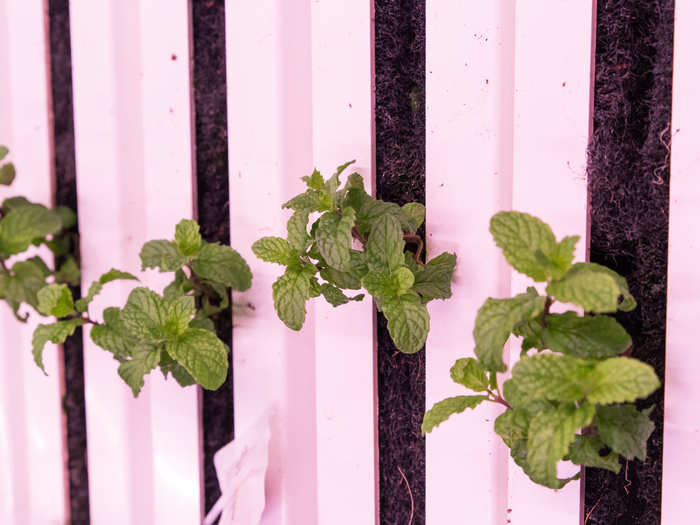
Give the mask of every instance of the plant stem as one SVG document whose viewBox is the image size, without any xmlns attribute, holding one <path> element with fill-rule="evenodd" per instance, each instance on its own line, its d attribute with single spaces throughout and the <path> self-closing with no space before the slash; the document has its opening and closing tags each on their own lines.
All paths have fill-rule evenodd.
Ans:
<svg viewBox="0 0 700 525">
<path fill-rule="evenodd" d="M 543 327 L 546 328 L 547 326 L 546 316 L 549 315 L 550 309 L 554 301 L 551 297 L 547 296 L 543 312 L 542 313 L 542 319 L 541 317 Z"/>
<path fill-rule="evenodd" d="M 489 391 L 486 392 L 491 396 L 489 399 L 490 400 L 497 403 L 501 404 L 507 408 L 510 409 L 512 408 L 507 401 L 501 397 L 501 395 L 493 392 L 489 390 Z"/>
<path fill-rule="evenodd" d="M 419 235 L 413 234 L 404 234 L 403 239 L 407 242 L 413 243 L 417 245 L 417 249 L 415 255 L 414 253 L 414 258 L 417 263 L 421 263 L 420 258 L 423 250 L 424 244 L 422 239 Z"/>
<path fill-rule="evenodd" d="M 9 273 L 9 271 L 5 263 L 5 260 L 1 258 L 0 259 L 0 266 L 5 273 Z"/>
</svg>

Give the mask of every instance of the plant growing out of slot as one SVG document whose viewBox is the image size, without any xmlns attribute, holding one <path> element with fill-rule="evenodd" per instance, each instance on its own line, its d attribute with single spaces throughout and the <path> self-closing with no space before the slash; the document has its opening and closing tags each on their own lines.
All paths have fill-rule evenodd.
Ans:
<svg viewBox="0 0 700 525">
<path fill-rule="evenodd" d="M 647 397 L 661 385 L 652 366 L 627 356 L 633 347 L 630 336 L 615 319 L 604 314 L 631 310 L 637 307 L 624 278 L 608 268 L 592 263 L 572 263 L 578 236 L 567 237 L 557 242 L 549 226 L 531 215 L 517 212 L 499 212 L 491 219 L 490 231 L 509 264 L 516 270 L 544 284 L 545 296 L 531 286 L 525 292 L 506 299 L 488 298 L 478 311 L 474 328 L 475 356 L 457 360 L 450 372 L 452 380 L 477 394 L 451 397 L 436 403 L 424 416 L 422 431 L 426 434 L 454 414 L 488 401 L 502 404 L 506 410 L 495 420 L 494 428 L 509 448 L 513 459 L 535 483 L 557 490 L 580 475 L 562 479 L 557 476 L 557 462 L 567 459 L 578 465 L 607 469 L 619 474 L 620 458 L 645 460 L 647 441 L 655 426 L 648 416 L 653 407 L 639 411 L 633 402 Z M 502 356 L 504 345 L 511 334 L 522 338 L 521 358 L 512 368 L 512 377 L 501 383 L 497 375 L 508 370 Z M 577 305 L 586 312 L 583 316 L 574 311 L 551 313 L 550 309 L 555 301 Z"/>
<path fill-rule="evenodd" d="M 250 288 L 252 276 L 248 265 L 238 253 L 228 246 L 204 241 L 199 232 L 199 226 L 195 221 L 183 219 L 176 227 L 174 240 L 151 240 L 144 245 L 140 254 L 143 269 L 155 268 L 162 272 L 174 272 L 174 278 L 161 294 L 142 286 L 132 289 L 124 308 L 108 307 L 102 312 L 103 322 L 96 322 L 89 314 L 89 306 L 105 284 L 118 279 L 139 280 L 131 274 L 112 269 L 90 285 L 87 295 L 75 301 L 66 285 L 57 283 L 44 286 L 38 293 L 38 311 L 59 318 L 55 323 L 38 325 L 33 337 L 33 352 L 36 363 L 43 369 L 42 354 L 46 342 L 61 343 L 80 325 L 93 324 L 90 335 L 94 343 L 111 353 L 119 363 L 118 374 L 130 386 L 136 398 L 144 384 L 144 376 L 158 367 L 166 379 L 170 373 L 182 387 L 197 383 L 206 389 L 215 390 L 224 382 L 228 368 L 228 347 L 216 335 L 212 318 L 228 306 L 230 289 L 242 291 Z"/>
<path fill-rule="evenodd" d="M 426 303 L 434 299 L 448 299 L 451 295 L 451 280 L 456 261 L 455 254 L 443 253 L 424 264 L 421 260 L 423 240 L 415 233 L 425 219 L 425 207 L 418 203 L 409 203 L 402 206 L 372 198 L 365 190 L 362 178 L 357 172 L 348 176 L 345 185 L 341 187 L 340 175 L 354 160 L 338 167 L 336 172 L 326 181 L 317 170 L 302 179 L 307 184 L 307 190 L 281 205 L 294 211 L 287 223 L 287 237 L 264 237 L 253 243 L 252 250 L 261 260 L 285 266 L 284 272 L 272 286 L 274 305 L 280 319 L 292 330 L 301 330 L 306 316 L 306 300 L 321 296 L 334 307 L 363 299 L 364 294 L 346 295 L 346 291 L 363 289 L 372 296 L 378 309 L 387 319 L 390 336 L 398 349 L 405 353 L 418 352 L 425 343 L 430 323 Z M 407 250 L 407 244 L 414 247 L 414 251 Z"/>
<path fill-rule="evenodd" d="M 48 282 L 76 285 L 81 280 L 77 260 L 70 254 L 71 244 L 71 234 L 67 231 L 76 224 L 76 216 L 69 208 L 61 206 L 55 209 L 50 209 L 41 204 L 31 202 L 21 195 L 4 199 L 0 207 L 0 298 L 8 304 L 19 321 L 24 322 L 28 319 L 29 313 L 20 314 L 20 309 L 24 304 L 36 310 L 39 304 L 38 293 Z M 5 146 L 0 146 L 0 185 L 9 186 L 15 179 L 15 166 L 10 162 L 4 162 L 9 152 Z M 46 246 L 54 255 L 63 259 L 61 266 L 56 270 L 52 261 L 45 261 L 38 247 Z"/>
</svg>

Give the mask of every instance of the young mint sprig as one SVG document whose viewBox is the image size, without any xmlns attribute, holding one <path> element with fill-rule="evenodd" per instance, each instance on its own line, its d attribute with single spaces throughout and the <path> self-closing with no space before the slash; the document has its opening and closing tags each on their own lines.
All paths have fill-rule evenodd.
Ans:
<svg viewBox="0 0 700 525">
<path fill-rule="evenodd" d="M 76 224 L 76 215 L 66 207 L 51 209 L 20 196 L 5 199 L 0 206 L 0 298 L 5 300 L 18 320 L 25 322 L 30 314 L 20 315 L 19 309 L 24 303 L 34 309 L 38 307 L 38 292 L 42 287 L 51 282 L 74 284 L 79 283 L 80 274 L 76 260 L 68 252 L 69 243 L 67 230 Z M 19 260 L 29 248 L 45 245 L 56 255 L 63 256 L 64 262 L 58 270 L 53 270 L 54 264 L 45 262 L 39 255 Z M 11 162 L 6 162 L 0 166 L 0 185 L 10 185 L 16 177 L 15 168 Z M 10 151 L 4 146 L 0 146 L 0 161 L 3 161 Z M 11 265 L 8 260 L 11 258 L 17 261 Z"/>
<path fill-rule="evenodd" d="M 365 191 L 362 177 L 356 173 L 349 175 L 341 188 L 340 176 L 352 161 L 338 167 L 337 171 L 326 181 L 316 169 L 310 176 L 302 177 L 308 189 L 285 203 L 282 207 L 294 210 L 287 224 L 287 237 L 264 237 L 253 243 L 252 250 L 261 260 L 285 266 L 285 271 L 272 286 L 274 305 L 280 319 L 291 329 L 300 330 L 306 318 L 306 300 L 322 295 L 333 307 L 363 299 L 364 294 L 346 295 L 347 290 L 366 290 L 373 298 L 377 307 L 387 319 L 389 332 L 397 348 L 406 353 L 418 352 L 425 343 L 430 323 L 426 303 L 434 299 L 448 299 L 451 295 L 450 285 L 456 261 L 455 254 L 444 253 L 423 264 L 421 260 L 423 240 L 415 233 L 425 219 L 425 208 L 419 203 L 409 203 L 403 206 L 374 199 Z M 406 250 L 406 242 L 416 246 L 415 253 Z M 308 223 L 313 213 L 314 219 L 309 229 Z"/>
<path fill-rule="evenodd" d="M 249 267 L 240 255 L 230 247 L 202 241 L 197 222 L 183 219 L 176 227 L 174 240 L 156 240 L 147 242 L 141 252 L 142 269 L 155 268 L 162 272 L 174 272 L 174 279 L 160 294 L 142 286 L 132 290 L 123 308 L 109 307 L 104 310 L 102 323 L 93 321 L 88 314 L 89 305 L 105 284 L 117 279 L 138 279 L 133 275 L 113 269 L 92 283 L 86 296 L 74 302 L 68 287 L 62 284 L 51 284 L 39 290 L 39 312 L 61 318 L 53 324 L 39 325 L 34 335 L 33 348 L 35 360 L 42 369 L 42 351 L 47 342 L 61 343 L 80 325 L 93 324 L 90 334 L 94 343 L 111 353 L 119 363 L 118 374 L 131 388 L 136 398 L 144 384 L 144 376 L 158 366 L 166 379 L 170 373 L 182 387 L 197 383 L 207 389 L 215 390 L 224 382 L 228 368 L 228 347 L 215 334 L 212 318 L 228 305 L 230 289 L 242 291 L 250 287 L 252 277 Z"/>
<path fill-rule="evenodd" d="M 629 459 L 646 459 L 646 441 L 655 427 L 648 416 L 652 408 L 640 411 L 631 403 L 648 396 L 661 385 L 651 366 L 627 356 L 633 346 L 630 336 L 614 318 L 599 314 L 632 310 L 636 305 L 624 278 L 608 268 L 592 263 L 573 263 L 573 253 L 578 237 L 566 237 L 558 243 L 549 226 L 526 213 L 500 212 L 491 219 L 490 231 L 512 267 L 538 282 L 546 282 L 546 295 L 541 295 L 532 286 L 526 292 L 507 299 L 487 299 L 477 313 L 474 330 L 475 358 L 460 358 L 451 369 L 451 377 L 457 383 L 480 394 L 453 397 L 437 402 L 425 415 L 421 431 L 426 434 L 454 414 L 491 400 L 507 408 L 495 421 L 494 428 L 511 450 L 511 456 L 534 482 L 557 490 L 579 475 L 561 480 L 557 475 L 556 465 L 559 460 L 569 460 L 576 464 L 620 472 L 619 456 Z M 521 358 L 512 368 L 512 377 L 503 382 L 502 393 L 498 386 L 497 374 L 508 370 L 503 358 L 504 345 L 511 334 L 522 338 Z M 558 315 L 549 312 L 555 301 L 577 304 L 587 312 L 582 316 L 572 310 Z"/>
</svg>

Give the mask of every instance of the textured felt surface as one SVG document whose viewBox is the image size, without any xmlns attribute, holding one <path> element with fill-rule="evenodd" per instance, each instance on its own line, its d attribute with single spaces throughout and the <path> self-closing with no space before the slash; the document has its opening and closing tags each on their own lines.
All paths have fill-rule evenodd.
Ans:
<svg viewBox="0 0 700 525">
<path fill-rule="evenodd" d="M 634 340 L 632 356 L 653 364 L 660 378 L 664 378 L 669 159 L 673 33 L 673 0 L 599 0 L 597 16 L 595 86 L 594 132 L 590 146 L 589 179 L 591 233 L 590 260 L 607 265 L 625 276 L 639 305 L 635 311 L 618 316 Z M 597 469 L 588 469 L 585 478 L 585 511 L 588 525 L 659 524 L 660 519 L 663 401 L 663 392 L 661 388 L 640 406 L 657 406 L 652 415 L 657 427 L 649 442 L 647 461 L 623 463 L 620 476 Z"/>
<path fill-rule="evenodd" d="M 54 118 L 53 134 L 55 180 L 55 203 L 77 210 L 77 198 L 75 176 L 75 164 L 70 27 L 68 0 L 48 0 L 49 22 L 51 85 Z M 73 336 L 68 337 L 63 346 L 65 393 L 63 404 L 66 423 L 67 459 L 70 519 L 71 525 L 81 525 L 90 523 L 87 454 L 82 335 L 82 331 L 79 327 Z M 80 287 L 72 289 L 75 297 L 80 297 Z M 74 247 L 76 257 L 79 246 L 76 241 Z M 77 234 L 77 226 L 72 230 Z"/>
<path fill-rule="evenodd" d="M 425 203 L 425 110 L 424 106 L 425 64 L 425 0 L 375 0 L 376 147 L 376 190 L 378 198 L 402 204 L 413 201 Z M 411 517 L 414 525 L 425 524 L 425 443 L 419 431 L 425 409 L 425 351 L 408 356 L 398 352 L 390 339 L 383 314 L 377 315 L 378 356 L 378 415 L 380 520 L 382 524 L 408 524 Z"/>
<path fill-rule="evenodd" d="M 194 86 L 197 200 L 198 218 L 204 239 L 210 242 L 219 242 L 228 246 L 230 240 L 227 127 L 225 37 L 225 5 L 223 0 L 192 1 L 194 62 L 193 75 Z M 207 512 L 221 495 L 213 463 L 213 454 L 233 439 L 233 394 L 232 371 L 229 367 L 229 372 L 223 386 L 215 392 L 203 390 L 202 411 L 205 507 Z M 231 348 L 232 342 L 232 324 L 231 309 L 227 308 L 214 318 L 218 336 Z"/>
</svg>

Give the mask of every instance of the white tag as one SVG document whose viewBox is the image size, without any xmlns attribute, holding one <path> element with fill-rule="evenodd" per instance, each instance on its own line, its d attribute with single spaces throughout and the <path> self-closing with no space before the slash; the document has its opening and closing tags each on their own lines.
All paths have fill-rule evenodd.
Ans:
<svg viewBox="0 0 700 525">
<path fill-rule="evenodd" d="M 269 416 L 266 412 L 252 427 L 247 429 L 231 442 L 220 449 L 214 456 L 214 463 L 222 494 L 205 518 L 203 525 L 212 525 L 220 513 L 222 515 L 218 525 L 259 525 L 265 505 L 265 479 L 268 463 L 268 448 L 270 437 L 270 425 Z"/>
</svg>

